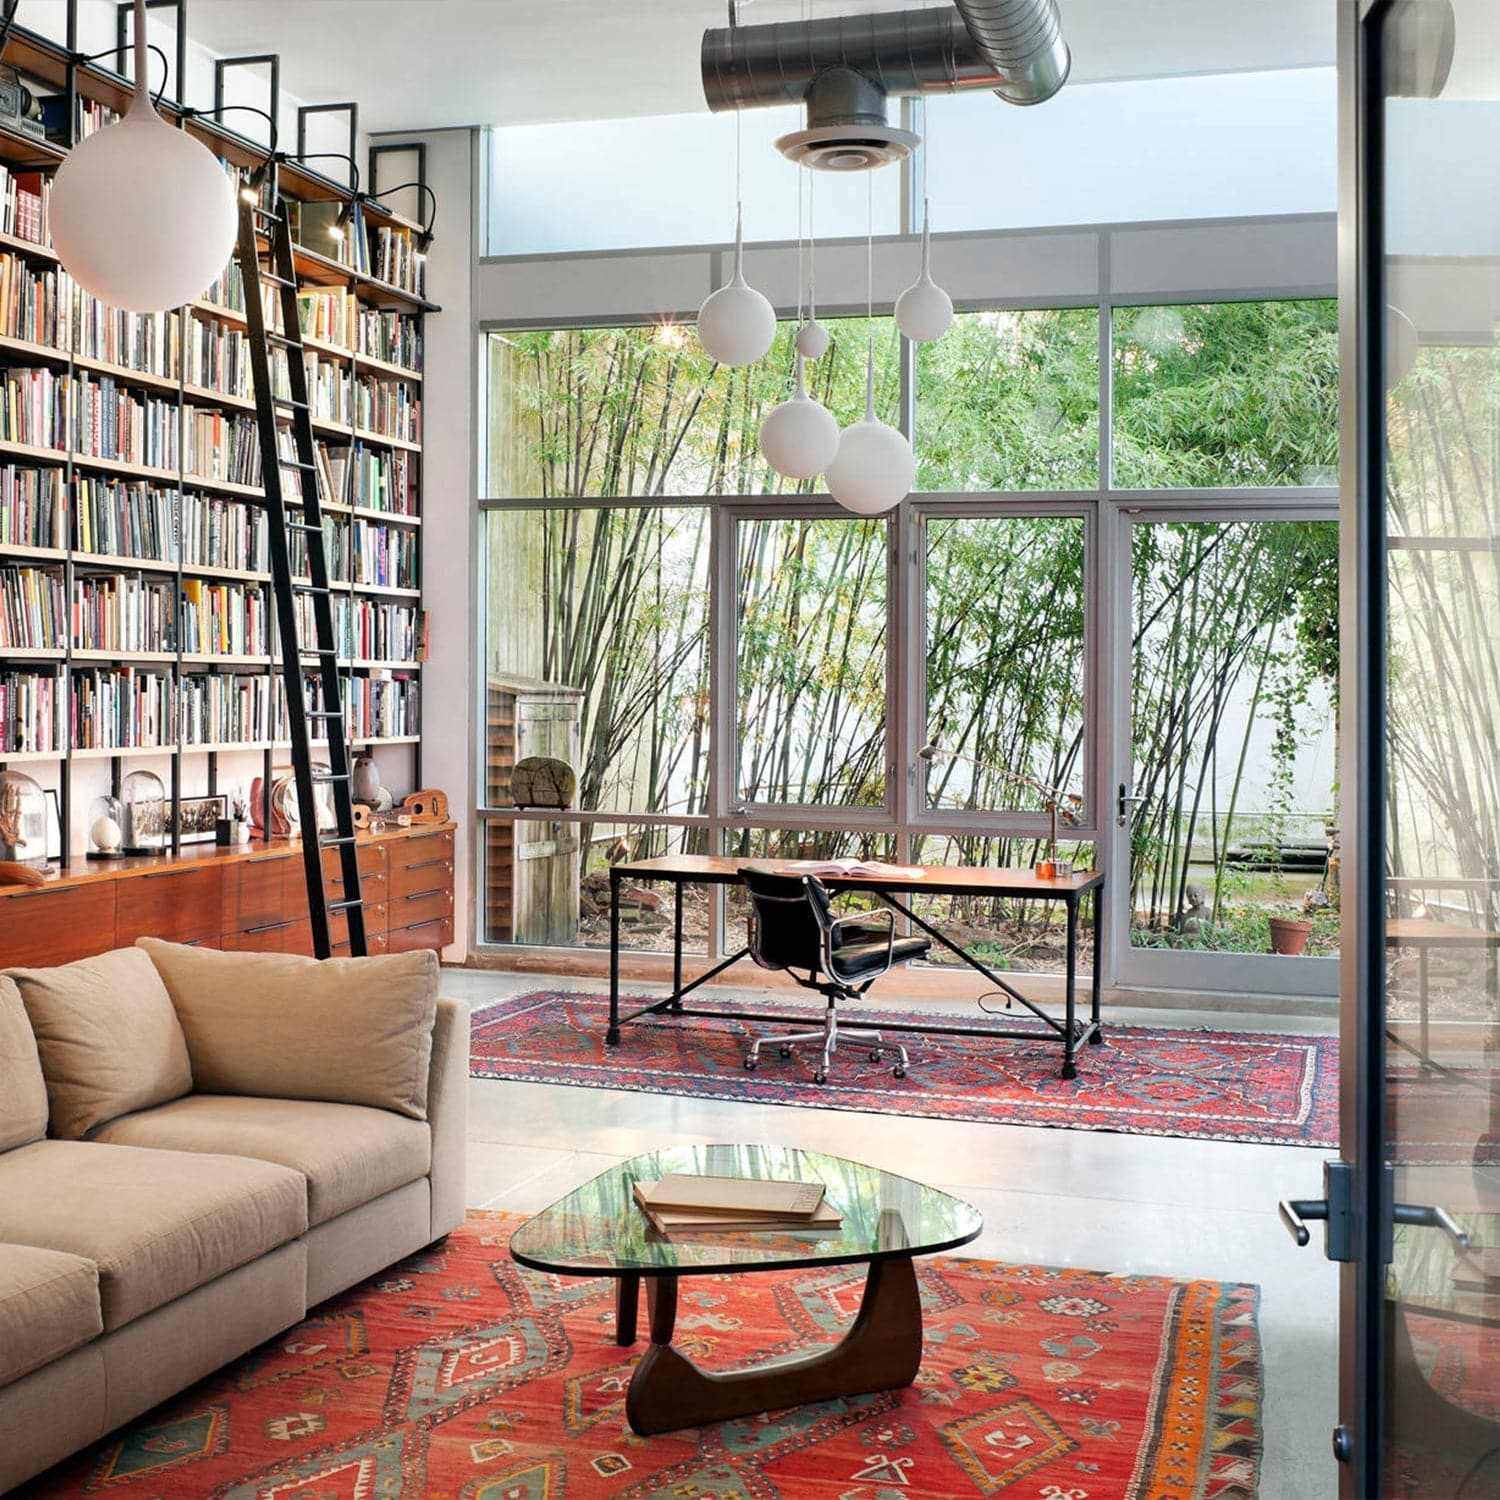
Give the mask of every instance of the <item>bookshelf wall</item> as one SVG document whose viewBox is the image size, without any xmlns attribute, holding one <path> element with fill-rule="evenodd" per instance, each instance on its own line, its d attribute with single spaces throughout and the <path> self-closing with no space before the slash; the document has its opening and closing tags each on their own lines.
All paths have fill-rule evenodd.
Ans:
<svg viewBox="0 0 1500 1500">
<path fill-rule="evenodd" d="M 46 241 L 48 184 L 65 150 L 0 126 L 0 766 L 16 766 L 59 791 L 62 860 L 81 854 L 89 802 L 140 765 L 158 771 L 174 795 L 241 795 L 288 761 L 284 696 L 280 682 L 242 284 L 235 264 L 192 306 L 145 317 L 107 308 L 72 284 Z M 423 321 L 431 310 L 411 223 L 363 202 L 338 223 L 339 193 L 313 174 L 290 172 L 282 191 L 309 191 L 293 208 L 301 244 L 296 256 L 321 487 L 351 751 L 379 750 L 381 780 L 397 792 L 421 784 Z M 112 74 L 91 82 L 75 67 L 72 140 L 107 122 L 120 90 Z M 225 143 L 225 168 L 240 181 L 254 154 Z"/>
</svg>

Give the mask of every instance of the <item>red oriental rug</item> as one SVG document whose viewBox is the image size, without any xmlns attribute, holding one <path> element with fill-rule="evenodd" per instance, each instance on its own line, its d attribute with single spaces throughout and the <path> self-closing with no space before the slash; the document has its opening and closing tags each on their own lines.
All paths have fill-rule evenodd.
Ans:
<svg viewBox="0 0 1500 1500">
<path fill-rule="evenodd" d="M 641 1440 L 624 1422 L 624 1393 L 638 1352 L 613 1343 L 613 1283 L 522 1273 L 505 1252 L 514 1217 L 478 1213 L 445 1243 L 323 1305 L 307 1321 L 36 1482 L 28 1494 L 48 1499 L 99 1493 L 159 1500 L 590 1500 L 594 1497 L 860 1497 L 989 1497 L 1002 1492 L 1031 1500 L 1252 1500 L 1259 1490 L 1262 1387 L 1255 1287 L 944 1258 L 918 1262 L 926 1317 L 926 1351 L 916 1385 L 899 1392 L 842 1400 Z M 688 1279 L 677 1323 L 694 1358 L 722 1369 L 811 1348 L 843 1330 L 859 1301 L 863 1267 Z"/>
<path fill-rule="evenodd" d="M 789 1061 L 769 1050 L 755 1074 L 741 1065 L 750 1028 L 738 1022 L 664 1018 L 630 1024 L 619 1048 L 606 1048 L 607 996 L 544 992 L 509 998 L 474 1014 L 470 1075 L 477 1077 L 969 1121 L 1333 1148 L 1338 1140 L 1338 1045 L 1336 1037 L 1105 1025 L 1105 1045 L 1081 1049 L 1076 1080 L 1060 1079 L 1061 1046 L 977 1038 L 906 1038 L 912 1064 L 905 1079 L 894 1079 L 888 1064 L 873 1063 L 855 1037 L 847 1037 L 828 1084 L 812 1082 L 815 1053 L 804 1047 Z M 860 1021 L 932 1019 L 932 1013 L 884 1011 L 861 1005 Z M 789 1022 L 807 1023 L 807 1011 L 786 1013 Z"/>
</svg>

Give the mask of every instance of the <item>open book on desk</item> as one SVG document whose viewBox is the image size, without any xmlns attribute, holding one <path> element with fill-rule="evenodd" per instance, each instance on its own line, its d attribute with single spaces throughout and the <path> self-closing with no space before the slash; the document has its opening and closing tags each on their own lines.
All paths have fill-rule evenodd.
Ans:
<svg viewBox="0 0 1500 1500">
<path fill-rule="evenodd" d="M 822 878 L 854 877 L 878 880 L 883 878 L 907 880 L 922 878 L 926 873 L 921 866 L 906 866 L 874 861 L 843 858 L 830 860 L 797 859 L 778 862 L 772 873 L 810 874 Z"/>
</svg>

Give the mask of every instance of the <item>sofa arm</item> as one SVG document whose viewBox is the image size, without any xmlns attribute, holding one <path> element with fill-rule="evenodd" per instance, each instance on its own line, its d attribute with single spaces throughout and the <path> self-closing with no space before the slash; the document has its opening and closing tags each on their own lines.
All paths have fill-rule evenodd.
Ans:
<svg viewBox="0 0 1500 1500">
<path fill-rule="evenodd" d="M 442 997 L 437 1002 L 428 1090 L 428 1118 L 431 1134 L 431 1233 L 434 1241 L 462 1225 L 466 1214 L 466 1178 L 470 1043 L 470 1018 L 466 1004 Z"/>
</svg>

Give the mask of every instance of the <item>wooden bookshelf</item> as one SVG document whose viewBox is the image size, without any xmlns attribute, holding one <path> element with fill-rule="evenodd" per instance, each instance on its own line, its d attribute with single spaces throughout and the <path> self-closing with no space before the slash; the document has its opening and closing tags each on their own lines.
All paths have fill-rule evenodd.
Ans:
<svg viewBox="0 0 1500 1500">
<path fill-rule="evenodd" d="M 69 633 L 63 647 L 0 651 L 0 671 L 25 670 L 29 662 L 55 678 L 67 731 L 74 673 L 127 667 L 169 677 L 175 739 L 167 745 L 6 752 L 0 739 L 0 765 L 60 764 L 64 869 L 76 869 L 83 851 L 70 847 L 72 765 L 110 762 L 116 787 L 130 762 L 170 759 L 173 804 L 183 796 L 181 766 L 189 758 L 209 758 L 209 788 L 217 787 L 217 755 L 259 753 L 266 785 L 290 744 L 276 733 L 277 657 L 262 653 L 234 655 L 182 650 L 186 583 L 258 591 L 275 640 L 268 570 L 184 561 L 184 502 L 188 496 L 208 497 L 253 509 L 264 501 L 263 488 L 188 470 L 188 428 L 196 411 L 218 411 L 228 418 L 254 417 L 255 400 L 187 381 L 187 341 L 200 321 L 243 332 L 248 326 L 244 311 L 208 297 L 177 310 L 166 334 L 174 343 L 154 370 L 84 354 L 84 296 L 75 288 L 68 347 L 0 335 L 0 368 L 46 368 L 69 380 L 67 449 L 0 440 L 0 463 L 61 473 L 65 547 L 0 543 L 0 567 L 37 567 L 62 578 Z M 421 443 L 312 414 L 313 432 L 345 465 L 346 494 L 323 503 L 323 510 L 344 524 L 404 529 L 398 556 L 413 558 L 414 584 L 393 586 L 335 580 L 335 610 L 366 611 L 365 630 L 406 632 L 402 610 L 411 609 L 416 640 L 422 635 Z M 77 646 L 72 619 L 79 580 L 109 578 L 170 581 L 177 601 L 176 644 L 172 650 L 111 651 Z M 163 467 L 84 453 L 78 438 L 77 377 L 111 381 L 133 400 L 165 402 L 175 411 L 177 467 Z M 82 479 L 143 484 L 170 494 L 174 533 L 167 557 L 143 557 L 77 548 L 78 483 Z M 252 740 L 192 740 L 186 733 L 185 678 L 267 679 L 270 714 L 266 735 Z M 16 26 L 5 59 L 42 92 L 76 90 L 76 98 L 121 111 L 130 103 L 131 85 L 105 67 L 79 63 L 48 39 Z M 438 304 L 312 248 L 299 245 L 293 257 L 302 286 L 334 289 L 358 299 L 359 306 L 415 319 L 419 345 L 423 320 Z M 403 383 L 412 400 L 421 400 L 424 371 L 305 334 L 307 352 L 334 364 L 346 387 L 342 409 L 354 414 L 361 377 Z M 394 494 L 398 454 L 406 456 L 418 513 L 404 514 L 351 503 L 360 451 L 381 455 Z M 67 158 L 65 149 L 0 125 L 0 164 L 13 170 L 51 172 Z M 264 162 L 264 148 L 203 116 L 192 113 L 183 126 L 227 161 L 251 169 Z M 339 657 L 345 678 L 391 674 L 420 716 L 421 661 Z M 350 201 L 349 190 L 316 170 L 291 162 L 280 170 L 282 193 L 302 202 Z M 411 751 L 411 784 L 421 786 L 421 734 L 360 735 L 351 716 L 348 737 L 351 750 L 388 746 Z M 0 231 L 0 255 L 16 256 L 37 277 L 59 268 L 52 247 Z M 352 218 L 356 233 L 367 237 L 384 227 L 416 231 L 419 227 L 376 202 L 361 200 Z M 407 342 L 382 331 L 381 345 L 404 350 Z M 168 119 L 177 115 L 169 100 L 161 109 Z M 294 485 L 287 506 L 299 509 Z"/>
</svg>

